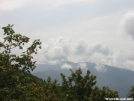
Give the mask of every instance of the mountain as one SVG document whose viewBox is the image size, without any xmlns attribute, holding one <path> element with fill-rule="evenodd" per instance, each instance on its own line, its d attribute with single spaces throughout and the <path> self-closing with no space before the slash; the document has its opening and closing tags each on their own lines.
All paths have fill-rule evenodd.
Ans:
<svg viewBox="0 0 134 101">
<path fill-rule="evenodd" d="M 69 76 L 71 72 L 70 73 L 69 69 L 62 69 L 60 68 L 64 66 L 63 65 L 67 67 L 67 65 L 72 67 L 73 70 L 75 70 L 81 66 L 85 66 L 81 68 L 83 68 L 83 75 L 86 73 L 86 69 L 88 69 L 92 72 L 90 73 L 97 76 L 97 83 L 96 85 L 100 87 L 104 86 L 108 86 L 109 88 L 113 90 L 117 90 L 119 92 L 119 96 L 122 97 L 126 97 L 128 93 L 132 86 L 134 86 L 134 81 L 133 79 L 134 75 L 134 71 L 128 70 L 106 65 L 91 63 L 88 62 L 84 63 L 75 63 L 67 61 L 55 65 L 45 64 L 39 64 L 35 65 L 37 66 L 35 70 L 31 73 L 34 75 L 38 77 L 46 80 L 48 77 L 49 76 L 53 79 L 51 80 L 57 79 L 60 84 L 62 80 L 60 74 L 61 73 L 65 74 L 67 78 Z M 83 64 L 85 65 L 80 65 Z M 85 67 L 86 65 L 86 68 L 84 68 Z M 100 67 L 98 66 L 100 65 Z"/>
</svg>

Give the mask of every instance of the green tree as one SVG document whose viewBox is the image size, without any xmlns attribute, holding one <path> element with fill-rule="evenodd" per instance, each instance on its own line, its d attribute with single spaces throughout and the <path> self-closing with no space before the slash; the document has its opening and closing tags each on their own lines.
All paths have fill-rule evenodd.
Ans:
<svg viewBox="0 0 134 101">
<path fill-rule="evenodd" d="M 101 89 L 96 86 L 95 87 L 96 81 L 96 76 L 91 75 L 91 73 L 88 69 L 86 75 L 84 76 L 82 76 L 82 70 L 80 69 L 76 70 L 75 72 L 71 70 L 72 73 L 70 77 L 69 76 L 67 80 L 65 76 L 66 75 L 61 74 L 62 78 L 61 92 L 62 92 L 60 97 L 65 99 L 60 101 L 105 101 L 105 98 L 115 98 L 119 97 L 117 91 L 110 90 L 108 87 L 104 87 Z"/>
<path fill-rule="evenodd" d="M 2 28 L 4 31 L 4 35 L 6 35 L 5 39 L 4 37 L 4 42 L 0 42 L 0 83 L 0 100 L 3 101 L 18 101 L 21 97 L 22 101 L 27 100 L 37 101 L 37 98 L 40 98 L 41 94 L 40 95 L 39 92 L 37 97 L 36 93 L 40 91 L 40 94 L 42 91 L 43 87 L 40 86 L 40 81 L 36 81 L 36 82 L 28 76 L 26 76 L 26 74 L 30 74 L 30 71 L 35 69 L 34 68 L 36 67 L 35 64 L 36 61 L 32 61 L 33 57 L 32 58 L 32 54 L 37 54 L 37 49 L 38 47 L 41 48 L 41 44 L 40 40 L 37 40 L 33 41 L 32 45 L 25 50 L 21 55 L 17 56 L 16 54 L 12 54 L 12 49 L 14 49 L 18 48 L 21 50 L 23 50 L 23 46 L 27 43 L 28 43 L 30 38 L 23 36 L 19 34 L 15 34 L 14 30 L 12 29 L 13 25 L 9 25 L 7 26 Z M 34 97 L 30 97 L 34 95 L 36 96 Z"/>
<path fill-rule="evenodd" d="M 89 101 L 105 101 L 105 98 L 119 98 L 118 93 L 117 91 L 110 90 L 109 87 L 104 87 L 100 88 L 96 87 L 92 90 L 92 93 L 90 95 Z M 109 101 L 115 101 L 113 100 L 115 99 L 111 100 Z M 116 101 L 117 101 L 117 100 L 116 99 Z M 118 101 L 119 101 L 119 100 L 118 99 Z"/>
<path fill-rule="evenodd" d="M 20 56 L 16 56 L 15 54 L 11 54 L 12 49 L 17 48 L 17 47 L 22 50 L 23 50 L 23 45 L 24 47 L 25 43 L 28 43 L 30 38 L 29 38 L 25 36 L 23 36 L 19 34 L 15 34 L 14 30 L 12 29 L 13 25 L 9 25 L 6 27 L 1 28 L 4 30 L 4 35 L 6 35 L 5 39 L 4 37 L 4 42 L 0 42 L 0 49 L 4 51 L 0 52 L 1 55 L 0 56 L 1 57 L 0 60 L 0 65 L 2 69 L 3 67 L 8 70 L 9 70 L 13 69 L 14 71 L 18 69 L 22 69 L 23 71 L 31 73 L 30 72 L 30 70 L 34 70 L 35 66 L 36 68 L 35 63 L 36 61 L 33 62 L 32 59 L 33 59 L 32 55 L 33 53 L 37 54 L 37 45 L 40 49 L 41 47 L 41 43 L 39 39 L 34 41 L 31 46 L 27 48 L 27 50 L 23 52 Z"/>
<path fill-rule="evenodd" d="M 128 98 L 129 97 L 134 99 L 134 87 L 133 85 L 128 94 Z"/>
<path fill-rule="evenodd" d="M 57 80 L 52 81 L 51 78 L 52 77 L 47 77 L 49 78 L 45 81 L 44 79 L 44 86 L 45 96 L 46 96 L 45 100 L 50 101 L 62 101 L 59 99 L 61 99 L 59 95 L 63 92 L 60 92 L 59 88 L 60 90 L 60 86 L 61 85 L 57 84 Z"/>
</svg>

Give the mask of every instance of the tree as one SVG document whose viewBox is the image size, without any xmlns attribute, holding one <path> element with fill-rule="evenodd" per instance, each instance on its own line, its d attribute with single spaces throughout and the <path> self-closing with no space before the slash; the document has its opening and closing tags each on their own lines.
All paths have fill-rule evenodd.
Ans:
<svg viewBox="0 0 134 101">
<path fill-rule="evenodd" d="M 129 97 L 134 99 L 134 87 L 133 85 L 128 94 L 128 98 Z"/>
<path fill-rule="evenodd" d="M 95 87 L 95 90 L 94 88 L 90 96 L 89 101 L 105 101 L 106 98 L 119 98 L 118 92 L 116 91 L 110 90 L 109 87 L 103 87 L 101 88 Z M 109 101 L 114 101 L 114 99 L 113 99 Z M 120 100 L 115 100 L 118 101 Z"/>
<path fill-rule="evenodd" d="M 28 76 L 25 75 L 29 73 L 30 73 L 31 70 L 34 70 L 36 61 L 32 61 L 33 57 L 32 58 L 32 54 L 37 53 L 37 47 L 41 48 L 41 44 L 40 40 L 35 40 L 30 47 L 28 47 L 26 51 L 24 51 L 21 55 L 17 56 L 16 54 L 12 54 L 12 49 L 17 48 L 18 48 L 21 50 L 23 50 L 23 46 L 27 43 L 28 43 L 30 38 L 23 36 L 19 34 L 15 34 L 15 31 L 12 29 L 13 25 L 9 25 L 7 26 L 2 28 L 4 31 L 4 35 L 6 35 L 5 39 L 4 37 L 4 42 L 0 42 L 0 82 L 1 80 L 0 87 L 0 100 L 5 101 L 5 100 L 9 101 L 10 98 L 10 101 L 18 101 L 18 99 L 27 100 L 37 101 L 37 98 L 40 98 L 41 94 L 40 94 L 36 97 L 31 97 L 31 95 L 36 95 L 36 93 L 40 91 L 40 93 L 42 93 L 42 91 L 43 87 L 40 87 L 40 84 L 36 84 L 40 82 L 41 81 L 35 81 Z"/>
<path fill-rule="evenodd" d="M 4 38 L 4 43 L 0 42 L 0 48 L 1 48 L 5 49 L 0 53 L 1 60 L 0 58 L 0 64 L 1 68 L 3 67 L 8 70 L 9 70 L 13 69 L 14 71 L 18 69 L 22 69 L 23 71 L 30 72 L 30 70 L 34 70 L 35 66 L 36 68 L 35 63 L 37 61 L 32 62 L 32 57 L 33 59 L 32 55 L 33 53 L 37 54 L 37 47 L 38 45 L 40 49 L 41 47 L 41 43 L 39 39 L 34 41 L 31 46 L 27 48 L 27 50 L 23 52 L 20 56 L 16 56 L 15 54 L 11 54 L 11 52 L 13 48 L 17 48 L 17 47 L 22 50 L 23 50 L 23 45 L 24 47 L 25 43 L 28 43 L 30 38 L 29 38 L 25 36 L 23 36 L 19 34 L 15 34 L 14 30 L 12 29 L 13 25 L 9 25 L 6 27 L 1 28 L 4 30 L 4 35 L 8 35 Z"/>
<path fill-rule="evenodd" d="M 62 96 L 60 97 L 65 99 L 62 101 L 105 101 L 105 98 L 115 98 L 119 97 L 117 91 L 110 90 L 108 87 L 104 87 L 101 89 L 96 86 L 95 87 L 96 81 L 96 76 L 91 75 L 91 73 L 88 69 L 86 75 L 84 76 L 82 76 L 82 70 L 80 69 L 76 70 L 75 72 L 71 70 L 72 73 L 70 77 L 69 76 L 67 80 L 65 76 L 66 75 L 61 74 L 62 78 L 61 93 L 62 91 L 61 95 Z"/>
</svg>

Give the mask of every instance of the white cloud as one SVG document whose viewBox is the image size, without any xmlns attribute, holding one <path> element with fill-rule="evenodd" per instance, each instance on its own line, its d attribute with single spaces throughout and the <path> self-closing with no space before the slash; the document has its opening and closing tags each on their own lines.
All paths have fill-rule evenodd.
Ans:
<svg viewBox="0 0 134 101">
<path fill-rule="evenodd" d="M 97 63 L 95 67 L 96 70 L 102 72 L 106 72 L 106 70 L 105 65 Z"/>
<path fill-rule="evenodd" d="M 62 65 L 61 68 L 62 69 L 71 69 L 72 67 L 72 66 L 66 63 Z"/>
<path fill-rule="evenodd" d="M 123 64 L 122 64 L 125 69 L 128 69 L 134 71 L 134 61 L 130 60 L 125 61 Z"/>
<path fill-rule="evenodd" d="M 84 63 L 79 63 L 78 67 L 82 69 L 86 69 L 87 70 L 88 69 L 86 63 L 82 62 Z"/>
<path fill-rule="evenodd" d="M 83 4 L 93 4 L 98 2 L 98 0 L 58 0 L 54 3 L 52 4 L 56 5 L 60 5 L 71 4 L 78 4 L 76 3 Z M 50 0 L 51 2 L 50 3 L 54 2 L 54 0 Z"/>
<path fill-rule="evenodd" d="M 41 7 L 45 8 L 44 10 L 52 9 L 60 6 L 71 4 L 80 4 L 78 5 L 87 4 L 93 4 L 98 2 L 100 0 L 39 0 L 41 1 L 37 0 L 0 0 L 0 10 L 5 10 L 3 11 L 18 9 L 25 6 L 31 7 L 29 6 L 33 7 L 31 6 L 37 7 Z"/>
<path fill-rule="evenodd" d="M 35 1 L 37 5 L 40 5 L 42 6 L 46 9 L 44 10 L 49 9 L 53 9 L 57 7 L 62 6 L 73 4 L 81 5 L 88 4 L 95 4 L 99 2 L 99 0 L 55 0 L 57 1 L 53 0 L 43 0 L 39 2 L 36 0 Z"/>
<path fill-rule="evenodd" d="M 130 51 L 128 51 L 128 52 L 124 50 L 125 51 L 119 50 L 110 50 L 108 46 L 107 47 L 103 44 L 98 42 L 96 43 L 92 43 L 90 42 L 86 39 L 82 39 L 76 40 L 66 37 L 60 37 L 56 39 L 50 39 L 47 41 L 43 43 L 42 47 L 44 47 L 40 51 L 35 59 L 38 63 L 43 63 L 56 64 L 60 63 L 64 61 L 69 61 L 73 62 L 80 63 L 78 67 L 84 68 L 85 69 L 87 68 L 85 62 L 88 62 L 97 63 L 96 69 L 102 71 L 102 69 L 104 69 L 102 64 L 119 67 L 122 68 L 131 69 L 129 70 L 134 70 L 132 67 L 133 63 L 132 58 L 132 56 L 130 61 L 128 57 L 129 57 L 132 55 Z M 84 49 L 81 49 L 82 48 Z M 121 51 L 123 52 L 120 52 Z"/>
<path fill-rule="evenodd" d="M 82 39 L 78 40 L 74 40 L 70 38 L 66 37 L 60 37 L 56 39 L 50 39 L 46 42 L 44 43 L 42 47 L 44 48 L 42 49 L 40 54 L 42 54 L 38 57 L 41 58 L 42 56 L 42 59 L 38 59 L 38 60 L 42 60 L 42 62 L 47 62 L 47 63 L 51 61 L 55 61 L 59 62 L 66 61 L 79 62 L 83 62 L 91 60 L 92 56 L 95 56 L 95 54 L 100 54 L 98 55 L 103 56 L 105 57 L 109 55 L 110 53 L 109 49 L 107 48 L 106 48 L 100 44 L 99 43 L 95 44 L 91 43 L 85 39 L 81 40 Z M 96 57 L 99 59 L 100 59 L 100 57 Z"/>
<path fill-rule="evenodd" d="M 19 9 L 22 5 L 24 2 L 25 1 L 27 0 L 0 0 L 0 10 L 4 10 L 5 11 L 10 10 Z"/>
</svg>

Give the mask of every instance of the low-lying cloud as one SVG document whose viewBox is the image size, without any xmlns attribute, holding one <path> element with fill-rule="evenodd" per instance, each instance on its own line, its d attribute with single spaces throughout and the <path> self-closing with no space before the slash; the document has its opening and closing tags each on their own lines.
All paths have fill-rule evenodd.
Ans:
<svg viewBox="0 0 134 101">
<path fill-rule="evenodd" d="M 66 37 L 61 37 L 57 39 L 49 39 L 46 43 L 44 42 L 42 47 L 44 48 L 41 51 L 42 59 L 40 60 L 44 60 L 41 62 L 47 62 L 52 63 L 50 62 L 54 63 L 54 62 L 56 63 L 64 61 L 81 62 L 89 61 L 92 56 L 98 55 L 96 56 L 100 59 L 101 58 L 97 56 L 108 56 L 110 54 L 110 50 L 106 47 L 102 46 L 100 43 L 92 44 L 88 41 L 86 39 L 84 40 L 76 40 L 74 41 L 73 39 Z"/>
<path fill-rule="evenodd" d="M 84 63 L 79 63 L 78 67 L 82 69 L 86 69 L 87 70 L 88 69 L 86 63 L 82 62 Z"/>
<path fill-rule="evenodd" d="M 62 69 L 71 69 L 72 67 L 72 66 L 66 63 L 62 65 L 61 68 Z"/>
<path fill-rule="evenodd" d="M 56 39 L 48 39 L 48 41 L 44 41 L 42 45 L 42 49 L 40 50 L 38 50 L 38 52 L 36 56 L 34 56 L 34 60 L 36 60 L 38 64 L 39 63 L 57 64 L 62 62 L 65 61 L 69 61 L 77 63 L 79 63 L 78 67 L 82 68 L 83 69 L 87 69 L 85 62 L 90 62 L 95 63 L 97 64 L 95 68 L 99 71 L 105 71 L 105 69 L 103 65 L 100 64 L 104 64 L 118 67 L 134 70 L 133 66 L 134 64 L 134 55 L 130 54 L 124 54 L 123 52 L 115 51 L 110 50 L 108 46 L 103 45 L 103 44 L 98 42 L 94 43 L 91 42 L 87 39 L 83 39 L 75 40 L 71 38 L 67 37 L 60 37 Z M 68 68 L 74 68 L 65 63 L 61 68 L 63 69 Z M 17 50 L 13 50 L 12 53 L 18 54 L 19 51 L 15 52 Z M 0 41 L 2 41 L 2 38 L 0 38 Z M 26 47 L 23 48 L 26 49 Z"/>
<path fill-rule="evenodd" d="M 35 55 L 35 61 L 36 59 L 38 63 L 40 63 L 57 64 L 62 62 L 65 61 L 69 61 L 77 63 L 80 63 L 78 67 L 84 68 L 85 69 L 87 68 L 85 62 L 89 62 L 96 63 L 96 69 L 99 71 L 105 71 L 105 69 L 103 65 L 100 64 L 102 64 L 119 67 L 122 68 L 131 69 L 129 70 L 134 70 L 134 68 L 132 68 L 133 63 L 132 58 L 133 57 L 129 58 L 127 57 L 131 56 L 131 52 L 130 54 L 126 54 L 122 53 L 119 51 L 113 51 L 109 49 L 109 47 L 102 44 L 98 42 L 94 43 L 92 43 L 88 40 L 87 39 L 83 39 L 75 40 L 68 37 L 60 37 L 56 39 L 48 39 L 48 41 L 44 42 L 43 42 L 42 46 L 42 50 L 40 50 L 37 56 L 37 59 Z M 63 65 L 62 68 L 73 68 L 69 66 L 68 67 L 66 63 L 64 67 Z"/>
<path fill-rule="evenodd" d="M 97 63 L 96 64 L 95 69 L 98 71 L 102 72 L 106 72 L 106 70 L 105 65 Z"/>
</svg>

